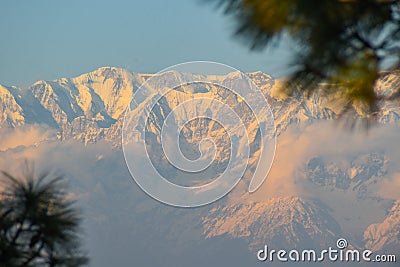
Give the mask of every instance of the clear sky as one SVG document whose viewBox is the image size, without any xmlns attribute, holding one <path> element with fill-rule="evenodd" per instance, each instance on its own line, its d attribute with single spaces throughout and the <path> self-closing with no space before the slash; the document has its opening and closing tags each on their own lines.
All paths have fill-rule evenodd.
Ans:
<svg viewBox="0 0 400 267">
<path fill-rule="evenodd" d="M 25 86 L 41 79 L 50 80 L 62 77 L 72 77 L 105 66 L 113 66 L 126 68 L 134 72 L 146 72 L 153 73 L 174 64 L 196 60 L 207 60 L 221 62 L 244 71 L 253 71 L 260 70 L 277 77 L 288 74 L 286 66 L 290 57 L 290 46 L 282 45 L 277 49 L 260 52 L 251 52 L 242 39 L 233 38 L 234 26 L 233 19 L 224 15 L 208 2 L 192 0 L 115 0 L 111 1 L 97 0 L 36 0 L 32 1 L 14 0 L 1 0 L 0 5 L 0 83 L 4 85 L 14 85 Z"/>
</svg>

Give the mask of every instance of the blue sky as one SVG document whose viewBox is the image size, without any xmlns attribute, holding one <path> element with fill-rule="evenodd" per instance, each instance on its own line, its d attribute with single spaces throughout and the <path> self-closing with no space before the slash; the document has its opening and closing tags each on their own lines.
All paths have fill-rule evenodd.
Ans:
<svg viewBox="0 0 400 267">
<path fill-rule="evenodd" d="M 50 80 L 62 77 L 72 77 L 95 69 L 102 66 L 114 66 L 126 68 L 134 72 L 156 72 L 171 65 L 187 61 L 200 60 L 215 61 L 230 65 L 243 71 L 252 71 L 261 70 L 277 77 L 288 74 L 286 66 L 290 58 L 290 45 L 282 45 L 278 48 L 260 52 L 251 52 L 242 40 L 233 37 L 234 25 L 232 18 L 225 16 L 209 3 L 193 0 L 148 0 L 142 1 L 130 0 L 98 1 L 88 0 L 36 0 L 32 1 L 12 0 L 2 0 L 0 4 L 0 84 L 25 86 L 41 79 Z"/>
</svg>

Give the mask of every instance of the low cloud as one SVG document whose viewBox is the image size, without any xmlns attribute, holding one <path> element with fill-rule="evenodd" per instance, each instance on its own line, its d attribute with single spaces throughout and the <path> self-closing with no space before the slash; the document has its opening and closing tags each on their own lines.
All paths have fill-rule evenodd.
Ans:
<svg viewBox="0 0 400 267">
<path fill-rule="evenodd" d="M 8 128 L 0 129 L 0 137 L 1 135 L 0 144 L 0 151 L 4 151 L 10 149 L 16 148 L 22 146 L 26 146 L 37 145 L 47 140 L 55 137 L 56 131 L 47 127 L 43 125 L 30 125 L 28 126 L 23 126 L 16 129 L 10 129 Z"/>
<path fill-rule="evenodd" d="M 392 174 L 389 178 L 388 178 L 379 183 L 376 187 L 377 195 L 384 198 L 387 198 L 399 200 L 400 198 L 400 172 Z"/>
<path fill-rule="evenodd" d="M 376 192 L 377 195 L 384 195 L 385 187 L 390 190 L 390 183 L 396 184 L 400 182 L 400 175 L 393 175 L 400 171 L 400 166 L 396 163 L 400 161 L 400 144 L 399 127 L 393 126 L 378 126 L 368 131 L 351 131 L 341 127 L 335 122 L 321 122 L 309 126 L 291 127 L 277 139 L 277 147 L 274 162 L 268 177 L 262 187 L 251 197 L 260 200 L 270 197 L 294 195 L 299 196 L 316 196 L 319 192 L 310 192 L 309 188 L 309 184 L 299 173 L 311 158 L 316 156 L 321 157 L 328 162 L 336 162 L 342 164 L 348 163 L 357 155 L 368 153 L 385 153 L 389 159 L 388 174 L 381 182 L 382 184 L 380 192 Z"/>
<path fill-rule="evenodd" d="M 111 247 L 120 246 L 126 248 L 117 256 L 112 256 L 111 261 L 131 262 L 131 253 L 126 247 L 133 244 L 131 237 L 135 229 L 144 223 L 140 213 L 156 207 L 156 211 L 165 210 L 184 213 L 191 210 L 174 209 L 161 204 L 150 198 L 136 186 L 129 174 L 121 150 L 115 150 L 106 141 L 86 146 L 75 140 L 60 142 L 52 138 L 53 131 L 33 127 L 13 132 L 3 132 L 1 141 L 0 162 L 0 169 L 12 172 L 19 172 L 24 161 L 34 162 L 37 170 L 50 169 L 66 174 L 73 190 L 75 197 L 80 199 L 79 203 L 85 207 L 85 226 L 89 236 L 88 241 L 95 263 L 99 266 L 106 266 L 102 261 L 110 256 L 104 252 Z M 331 192 L 312 184 L 301 176 L 299 170 L 305 166 L 310 158 L 317 156 L 323 157 L 326 161 L 349 162 L 355 156 L 363 153 L 384 152 L 389 159 L 388 173 L 371 188 L 376 197 L 399 199 L 400 185 L 400 167 L 397 163 L 400 159 L 400 145 L 399 126 L 377 126 L 368 132 L 351 132 L 331 122 L 321 122 L 309 126 L 291 127 L 277 139 L 276 157 L 269 175 L 260 190 L 246 196 L 252 200 L 264 201 L 269 198 L 279 196 L 298 196 L 316 199 L 329 203 L 337 220 L 346 227 L 342 230 L 349 235 L 355 233 L 361 235 L 363 230 L 370 224 L 380 222 L 384 217 L 385 210 L 369 200 L 358 200 L 352 192 Z M 162 223 L 168 222 L 172 217 L 149 212 L 151 218 Z M 121 241 L 109 236 L 115 233 L 121 235 Z M 229 194 L 231 199 L 240 194 Z M 246 190 L 248 186 L 241 186 L 240 190 Z M 350 223 L 347 218 L 354 217 Z M 236 198 L 238 202 L 244 198 Z"/>
</svg>

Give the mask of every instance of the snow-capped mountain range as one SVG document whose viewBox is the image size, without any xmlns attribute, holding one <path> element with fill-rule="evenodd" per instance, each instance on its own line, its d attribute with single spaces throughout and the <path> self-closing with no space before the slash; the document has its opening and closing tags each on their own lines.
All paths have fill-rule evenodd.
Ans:
<svg viewBox="0 0 400 267">
<path fill-rule="evenodd" d="M 92 72 L 71 79 L 64 78 L 53 81 L 39 81 L 28 88 L 23 89 L 12 86 L 8 87 L 0 85 L 0 106 L 1 110 L 0 127 L 15 127 L 28 124 L 45 124 L 58 130 L 61 139 L 75 138 L 87 143 L 94 142 L 102 137 L 110 140 L 119 138 L 118 132 L 122 122 L 125 110 L 131 99 L 135 90 L 151 75 L 131 73 L 126 70 L 112 67 L 104 67 Z M 261 72 L 247 74 L 266 94 L 273 110 L 278 131 L 286 129 L 289 124 L 300 121 L 318 119 L 332 119 L 336 115 L 330 108 L 320 106 L 318 99 L 293 101 L 289 106 L 276 98 L 272 98 L 271 93 L 274 82 L 270 76 Z M 226 84 L 235 79 L 235 73 L 217 77 L 221 84 Z M 179 73 L 169 72 L 167 79 L 179 79 Z M 211 82 L 216 77 L 210 77 Z"/>
<path fill-rule="evenodd" d="M 86 143 L 94 142 L 99 139 L 104 138 L 110 140 L 117 139 L 125 111 L 135 91 L 152 74 L 139 74 L 130 72 L 124 69 L 112 67 L 103 67 L 95 71 L 72 78 L 63 78 L 52 81 L 39 81 L 24 89 L 13 86 L 0 86 L 0 127 L 15 127 L 30 124 L 45 124 L 52 128 L 57 129 L 62 140 L 73 138 L 78 139 Z M 274 115 L 278 135 L 290 125 L 294 123 L 317 120 L 330 120 L 336 118 L 338 111 L 338 104 L 314 94 L 310 99 L 302 96 L 283 100 L 275 88 L 279 81 L 275 82 L 269 75 L 261 72 L 246 73 L 265 94 Z M 396 100 L 382 104 L 378 122 L 393 123 L 399 120 L 400 109 Z M 398 86 L 400 79 L 399 73 L 388 74 L 377 83 L 377 92 L 387 92 L 386 88 L 390 88 Z M 235 73 L 222 76 L 210 75 L 209 79 L 211 83 L 216 81 L 223 85 L 231 83 L 235 80 Z M 180 80 L 180 73 L 172 71 L 165 74 L 167 80 Z M 172 98 L 177 96 L 172 96 L 166 99 L 173 103 Z M 192 93 L 187 90 L 184 94 L 190 95 Z M 205 90 L 212 90 L 212 88 L 205 88 Z"/>
<path fill-rule="evenodd" d="M 240 240 L 253 253 L 266 244 L 280 248 L 323 248 L 334 245 L 338 238 L 348 236 L 355 247 L 366 248 L 376 251 L 397 251 L 400 247 L 400 203 L 393 197 L 384 197 L 372 194 L 375 185 L 393 172 L 393 159 L 383 151 L 364 151 L 354 155 L 345 162 L 317 154 L 304 159 L 304 164 L 296 170 L 296 175 L 315 188 L 327 194 L 349 194 L 363 208 L 372 202 L 378 207 L 387 207 L 383 217 L 364 221 L 367 225 L 359 225 L 357 234 L 351 235 L 345 230 L 347 222 L 352 223 L 352 217 L 337 218 L 342 211 L 328 201 L 313 197 L 287 195 L 255 200 L 245 196 L 235 201 L 224 199 L 211 205 L 185 213 L 172 208 L 159 208 L 154 202 L 149 206 L 144 199 L 134 199 L 133 212 L 140 219 L 129 225 L 134 228 L 131 238 L 140 236 L 150 229 L 156 229 L 155 234 L 145 242 L 151 242 L 165 235 L 176 244 L 192 247 L 199 243 L 203 249 L 214 247 L 207 242 L 211 239 L 220 244 L 219 238 L 230 240 Z M 133 73 L 121 68 L 103 67 L 95 71 L 72 78 L 64 78 L 52 81 L 39 81 L 27 88 L 0 86 L 0 130 L 11 136 L 13 130 L 31 126 L 45 128 L 54 134 L 44 135 L 39 144 L 5 148 L 0 153 L 1 158 L 11 158 L 22 151 L 39 147 L 43 144 L 76 140 L 88 149 L 103 141 L 111 145 L 117 156 L 112 155 L 123 162 L 120 147 L 125 111 L 138 87 L 153 75 Z M 308 98 L 302 96 L 290 97 L 280 94 L 278 81 L 274 81 L 271 76 L 261 72 L 246 73 L 263 92 L 272 110 L 278 139 L 290 131 L 301 131 L 305 127 L 326 121 L 334 121 L 340 111 L 340 103 L 316 94 Z M 213 86 L 198 87 L 188 86 L 167 94 L 160 104 L 158 114 L 148 126 L 148 131 L 159 135 L 159 125 L 165 118 L 166 112 L 196 93 L 217 95 L 234 106 L 240 106 L 240 99 L 228 95 Z M 227 162 L 223 130 L 204 121 L 195 121 L 188 126 L 185 133 L 187 144 L 195 143 L 205 136 L 217 138 L 217 144 L 223 147 L 218 153 L 216 169 L 223 168 Z M 397 125 L 400 119 L 400 102 L 395 99 L 380 104 L 380 112 L 377 117 L 378 123 L 384 125 Z M 388 93 L 400 84 L 400 73 L 390 73 L 377 83 L 377 93 Z M 103 165 L 103 173 L 97 173 L 101 181 L 116 177 L 129 176 L 127 170 L 121 167 L 112 171 Z M 206 80 L 226 85 L 234 83 L 239 73 L 230 73 L 225 75 L 209 75 Z M 164 74 L 166 83 L 151 85 L 155 87 L 166 86 L 169 81 L 182 80 L 182 73 L 171 71 Z M 105 220 L 101 212 L 93 213 L 94 224 L 104 231 L 99 222 Z M 101 153 L 96 155 L 93 165 L 109 164 Z M 154 212 L 171 221 L 163 225 L 161 220 L 154 219 Z M 181 232 L 183 221 L 193 226 Z M 128 218 L 129 210 L 114 215 Z M 156 140 L 152 149 L 160 149 Z M 251 141 L 256 143 L 256 130 Z M 254 130 L 249 122 L 249 130 Z M 99 192 L 97 186 L 93 192 Z"/>
</svg>

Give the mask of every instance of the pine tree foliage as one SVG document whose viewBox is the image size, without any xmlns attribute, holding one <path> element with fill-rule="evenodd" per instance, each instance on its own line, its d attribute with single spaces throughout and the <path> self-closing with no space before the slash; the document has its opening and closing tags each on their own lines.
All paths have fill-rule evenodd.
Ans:
<svg viewBox="0 0 400 267">
<path fill-rule="evenodd" d="M 381 70 L 398 68 L 400 56 L 400 1 L 396 0 L 220 0 L 219 4 L 227 14 L 233 15 L 237 22 L 237 34 L 242 37 L 254 49 L 262 49 L 275 43 L 285 35 L 295 42 L 296 51 L 293 66 L 295 70 L 286 85 L 286 89 L 293 93 L 294 88 L 310 93 L 318 88 L 318 84 L 325 83 L 325 92 L 332 94 L 336 97 L 345 100 L 345 106 L 349 107 L 356 103 L 363 104 L 370 115 L 377 112 L 377 102 L 382 98 L 373 90 L 375 82 L 385 73 Z"/>
<path fill-rule="evenodd" d="M 53 176 L 49 173 L 45 173 L 35 178 L 31 171 L 23 178 L 17 178 L 6 172 L 2 172 L 2 188 L 0 202 L 0 267 L 76 267 L 85 265 L 88 261 L 87 257 L 80 250 L 79 226 L 80 220 L 79 212 L 75 209 L 73 201 L 68 200 L 67 193 L 64 189 L 63 176 Z"/>
</svg>

